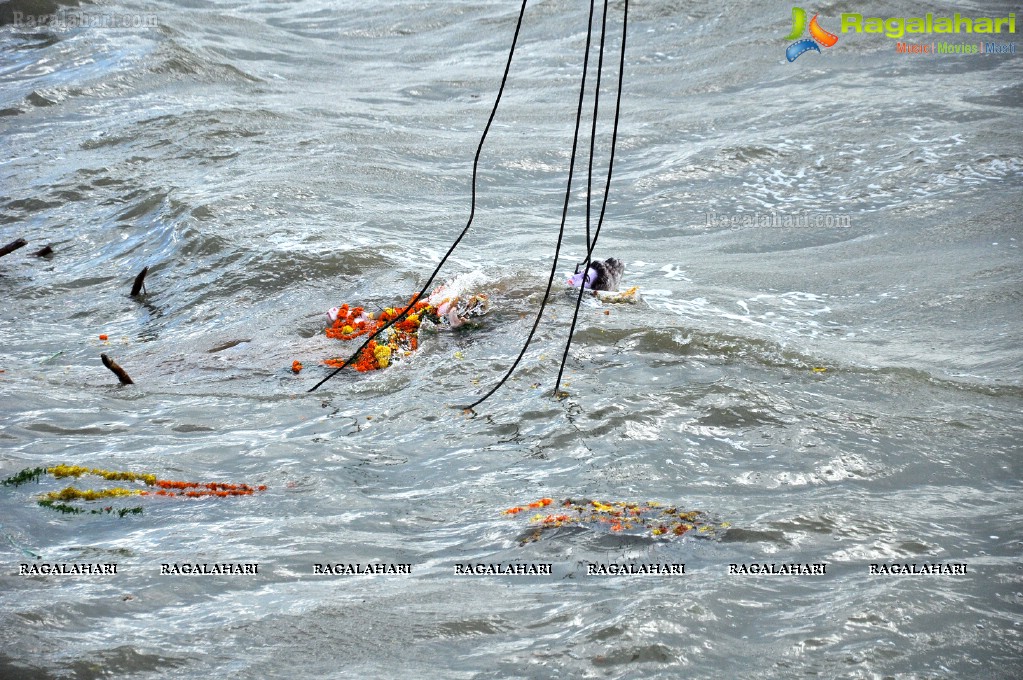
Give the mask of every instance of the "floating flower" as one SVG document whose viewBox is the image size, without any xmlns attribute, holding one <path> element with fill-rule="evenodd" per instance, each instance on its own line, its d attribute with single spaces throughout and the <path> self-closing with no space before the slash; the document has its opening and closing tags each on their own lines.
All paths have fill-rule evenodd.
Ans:
<svg viewBox="0 0 1023 680">
<path fill-rule="evenodd" d="M 359 354 L 354 361 L 347 363 L 345 358 L 326 359 L 323 364 L 335 368 L 350 366 L 360 373 L 387 368 L 396 358 L 409 355 L 418 349 L 418 334 L 424 317 L 437 322 L 442 321 L 437 308 L 416 295 L 411 298 L 407 306 L 402 308 L 389 307 L 384 309 L 377 315 L 368 313 L 361 307 L 351 308 L 347 303 L 330 310 L 328 317 L 333 322 L 324 332 L 329 338 L 347 341 L 366 335 L 376 336 Z M 378 335 L 386 325 L 397 319 L 384 334 Z M 476 296 L 472 299 L 480 298 L 485 302 L 485 296 Z M 483 303 L 476 302 L 477 306 Z"/>
<path fill-rule="evenodd" d="M 379 345 L 374 348 L 374 355 L 376 362 L 378 368 L 386 368 L 389 364 L 392 351 L 390 347 L 386 345 Z"/>
<path fill-rule="evenodd" d="M 153 491 L 120 487 L 105 489 L 79 489 L 71 485 L 59 491 L 46 492 L 36 500 L 40 505 L 64 513 L 79 514 L 87 511 L 93 514 L 114 512 L 113 508 L 85 510 L 68 504 L 77 501 L 89 501 L 130 496 L 162 496 L 166 497 L 183 496 L 188 498 L 246 496 L 268 489 L 265 485 L 254 486 L 219 482 L 189 482 L 158 479 L 154 474 L 125 471 L 113 471 L 82 466 L 58 465 L 47 468 L 28 468 L 2 482 L 6 486 L 17 486 L 33 481 L 38 482 L 45 473 L 56 479 L 71 477 L 76 479 L 86 475 L 97 476 L 109 481 L 126 481 L 139 482 L 157 489 Z M 136 508 L 123 508 L 115 511 L 121 517 L 130 514 L 142 514 L 140 506 Z"/>
<path fill-rule="evenodd" d="M 303 368 L 303 366 L 299 361 L 295 360 L 292 365 L 291 370 L 296 374 L 300 373 Z"/>
<path fill-rule="evenodd" d="M 674 506 L 666 507 L 659 503 L 611 502 L 565 499 L 558 504 L 560 511 L 555 514 L 534 513 L 527 521 L 535 529 L 521 540 L 527 542 L 539 539 L 544 531 L 566 526 L 584 526 L 599 527 L 614 533 L 637 532 L 657 538 L 668 539 L 680 537 L 694 529 L 703 534 L 727 527 L 727 523 L 712 525 L 705 514 L 696 510 L 682 510 Z M 543 508 L 554 504 L 553 499 L 543 498 L 536 501 L 501 511 L 505 515 L 517 515 L 525 510 Z"/>
<path fill-rule="evenodd" d="M 123 488 L 117 488 L 95 491 L 91 489 L 87 490 L 80 490 L 70 486 L 58 492 L 48 492 L 42 497 L 47 500 L 55 500 L 64 501 L 83 500 L 90 501 L 105 498 L 109 498 L 134 495 L 139 495 L 144 492 L 140 490 L 131 490 Z"/>
<path fill-rule="evenodd" d="M 151 474 L 113 471 L 79 466 L 57 465 L 44 470 L 56 478 L 73 477 L 77 478 L 83 475 L 92 475 L 99 476 L 109 481 L 141 481 L 152 486 L 156 481 L 156 476 Z"/>
</svg>

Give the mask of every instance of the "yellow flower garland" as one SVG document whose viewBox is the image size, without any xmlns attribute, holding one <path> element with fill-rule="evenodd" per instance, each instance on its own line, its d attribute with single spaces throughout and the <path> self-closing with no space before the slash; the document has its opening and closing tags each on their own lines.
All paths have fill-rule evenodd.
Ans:
<svg viewBox="0 0 1023 680">
<path fill-rule="evenodd" d="M 117 497 L 141 495 L 146 492 L 139 490 L 133 490 L 122 488 L 105 489 L 97 491 L 91 489 L 87 490 L 80 490 L 72 486 L 69 486 L 58 492 L 49 492 L 43 495 L 43 499 L 47 500 L 62 501 L 68 501 L 81 500 L 90 501 Z"/>
<path fill-rule="evenodd" d="M 38 504 L 63 513 L 80 514 L 87 511 L 68 503 L 76 501 L 95 501 L 104 499 L 135 496 L 185 497 L 189 498 L 247 496 L 267 489 L 266 485 L 252 486 L 245 484 L 187 482 L 158 479 L 155 474 L 126 471 L 116 471 L 72 465 L 60 465 L 48 467 L 28 468 L 2 481 L 3 486 L 18 486 L 33 481 L 37 482 L 46 473 L 57 479 L 72 477 L 77 479 L 85 475 L 97 476 L 109 481 L 143 482 L 146 486 L 159 488 L 153 490 L 118 487 L 107 489 L 80 489 L 71 485 L 59 491 L 46 492 L 37 499 Z M 116 511 L 119 516 L 142 513 L 142 506 L 131 508 L 123 508 Z M 111 506 L 97 510 L 88 510 L 93 514 L 111 513 L 115 511 Z"/>
<path fill-rule="evenodd" d="M 154 485 L 157 480 L 156 475 L 130 472 L 119 472 L 81 466 L 71 466 L 62 464 L 46 468 L 46 472 L 58 479 L 66 477 L 80 477 L 86 474 L 96 475 L 110 481 L 142 481 L 149 485 Z"/>
</svg>

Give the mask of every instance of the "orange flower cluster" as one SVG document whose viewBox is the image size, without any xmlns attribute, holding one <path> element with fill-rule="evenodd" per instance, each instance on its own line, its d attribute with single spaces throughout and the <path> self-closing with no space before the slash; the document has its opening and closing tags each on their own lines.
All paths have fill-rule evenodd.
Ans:
<svg viewBox="0 0 1023 680">
<path fill-rule="evenodd" d="M 243 496 L 253 495 L 256 491 L 264 491 L 268 488 L 264 485 L 252 486 L 245 484 L 187 482 L 166 480 L 158 480 L 154 483 L 161 489 L 154 492 L 143 492 L 139 495 L 150 495 L 170 497 L 179 496 L 194 498 L 210 496 L 220 497 Z M 178 492 L 170 491 L 166 489 L 176 489 Z"/>
<path fill-rule="evenodd" d="M 356 371 L 363 372 L 380 369 L 388 366 L 389 360 L 381 365 L 378 355 L 378 350 L 389 349 L 386 345 L 381 346 L 374 340 L 369 343 L 361 352 L 358 359 L 351 365 Z M 324 360 L 324 364 L 330 367 L 337 368 L 344 368 L 346 359 L 336 358 Z"/>
<path fill-rule="evenodd" d="M 546 527 L 553 527 L 562 526 L 565 524 L 574 522 L 575 518 L 566 514 L 561 514 L 557 515 L 546 515 L 540 522 Z"/>
<path fill-rule="evenodd" d="M 256 490 L 262 491 L 268 488 L 264 485 L 256 487 L 252 487 L 246 484 L 209 483 L 186 482 L 166 480 L 157 480 L 155 485 L 165 489 L 177 489 L 204 488 L 215 491 L 220 490 L 226 491 L 239 490 L 249 492 Z"/>
<path fill-rule="evenodd" d="M 528 509 L 535 509 L 545 507 L 553 503 L 553 499 L 549 498 L 543 498 L 527 505 L 513 507 L 503 511 L 503 514 L 513 515 Z"/>
<path fill-rule="evenodd" d="M 209 496 L 224 497 L 247 495 L 251 495 L 254 491 L 192 491 L 176 493 L 161 490 L 152 493 L 146 492 L 140 495 L 149 495 L 171 497 L 178 496 L 192 498 L 197 498 Z"/>
<path fill-rule="evenodd" d="M 413 296 L 409 303 L 411 310 L 407 315 L 391 327 L 386 342 L 380 342 L 373 340 L 361 351 L 357 360 L 350 365 L 357 371 L 364 372 L 386 368 L 397 351 L 407 355 L 418 349 L 418 334 L 424 314 L 431 315 L 435 313 L 433 308 L 427 301 L 417 301 L 417 297 Z M 328 337 L 346 341 L 368 334 L 374 333 L 405 312 L 409 307 L 400 309 L 388 308 L 376 315 L 366 312 L 363 307 L 351 307 L 345 303 L 339 308 L 335 322 L 324 331 Z M 323 364 L 331 367 L 340 368 L 346 366 L 344 358 L 326 359 Z"/>
<path fill-rule="evenodd" d="M 526 542 L 540 539 L 543 531 L 569 525 L 591 525 L 615 532 L 638 531 L 656 537 L 680 537 L 693 530 L 703 534 L 727 527 L 727 522 L 717 526 L 709 524 L 705 514 L 699 511 L 686 511 L 673 506 L 666 507 L 654 502 L 644 504 L 628 502 L 579 501 L 568 499 L 560 503 L 562 512 L 555 514 L 534 514 L 529 521 L 536 529 L 521 541 Z M 535 502 L 506 509 L 501 514 L 515 515 L 526 510 L 544 508 L 552 504 L 552 499 L 544 498 Z"/>
<path fill-rule="evenodd" d="M 244 484 L 212 483 L 203 484 L 191 482 L 181 482 L 165 480 L 157 480 L 156 485 L 162 488 L 156 492 L 143 492 L 139 495 L 150 495 L 170 497 L 179 496 L 194 498 L 210 496 L 220 497 L 241 496 L 253 495 L 256 491 L 263 491 L 267 488 L 264 484 L 255 487 Z M 177 489 L 178 491 L 169 491 L 165 489 Z M 203 489 L 195 491 L 185 489 Z"/>
<path fill-rule="evenodd" d="M 350 308 L 346 302 L 340 308 L 333 326 L 325 330 L 327 337 L 347 341 L 365 334 L 378 327 L 373 321 L 372 314 L 366 314 L 363 307 Z"/>
<path fill-rule="evenodd" d="M 292 371 L 296 374 L 300 373 L 303 368 L 303 366 L 299 361 L 295 360 L 292 365 Z"/>
</svg>

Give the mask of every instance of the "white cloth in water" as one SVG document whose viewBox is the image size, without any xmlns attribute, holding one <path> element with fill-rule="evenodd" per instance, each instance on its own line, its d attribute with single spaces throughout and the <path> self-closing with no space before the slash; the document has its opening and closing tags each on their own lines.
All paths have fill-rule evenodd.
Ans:
<svg viewBox="0 0 1023 680">
<path fill-rule="evenodd" d="M 485 314 L 489 309 L 489 299 L 487 295 L 477 292 L 487 281 L 486 275 L 480 270 L 458 274 L 448 282 L 434 290 L 426 300 L 435 308 L 438 321 L 446 321 L 451 328 L 457 328 L 464 324 L 469 318 Z"/>
<path fill-rule="evenodd" d="M 427 301 L 436 311 L 435 322 L 445 322 L 452 328 L 456 328 L 464 324 L 469 318 L 486 314 L 489 309 L 489 299 L 486 294 L 477 292 L 488 280 L 483 272 L 478 270 L 460 274 L 436 289 L 428 296 Z M 331 324 L 335 323 L 341 312 L 341 307 L 333 307 L 325 312 Z M 354 320 L 354 322 L 368 321 L 373 317 L 364 313 Z"/>
</svg>

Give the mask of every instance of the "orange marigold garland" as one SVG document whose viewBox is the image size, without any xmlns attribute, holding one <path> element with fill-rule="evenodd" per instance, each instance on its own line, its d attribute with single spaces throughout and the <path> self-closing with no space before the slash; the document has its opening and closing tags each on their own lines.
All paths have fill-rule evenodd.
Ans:
<svg viewBox="0 0 1023 680">
<path fill-rule="evenodd" d="M 641 503 L 627 502 L 604 502 L 596 500 L 580 500 L 566 499 L 552 509 L 532 514 L 528 520 L 532 530 L 520 539 L 523 543 L 539 540 L 544 532 L 558 527 L 587 525 L 617 533 L 622 532 L 634 535 L 647 535 L 662 539 L 679 538 L 691 532 L 706 536 L 729 526 L 727 522 L 716 525 L 710 523 L 708 516 L 701 511 L 683 509 L 654 502 Z M 513 516 L 532 510 L 542 510 L 555 504 L 551 498 L 542 498 L 535 502 L 506 509 L 501 514 Z"/>
<path fill-rule="evenodd" d="M 110 481 L 140 482 L 145 486 L 132 488 L 118 487 L 95 490 L 69 486 L 59 491 L 46 492 L 37 499 L 38 504 L 63 513 L 78 514 L 88 512 L 92 514 L 115 513 L 122 517 L 128 514 L 142 514 L 142 507 L 115 509 L 109 506 L 97 509 L 87 509 L 69 504 L 76 501 L 92 501 L 123 497 L 148 496 L 198 498 L 215 497 L 248 496 L 266 490 L 266 485 L 253 486 L 246 484 L 185 482 L 159 479 L 154 474 L 116 471 L 80 466 L 58 465 L 49 467 L 28 468 L 2 481 L 3 486 L 18 486 L 32 481 L 39 482 L 43 475 L 49 475 L 56 479 L 70 477 L 95 476 Z M 144 487 L 156 487 L 153 491 Z"/>
<path fill-rule="evenodd" d="M 397 356 L 407 356 L 418 349 L 418 334 L 424 316 L 431 318 L 436 317 L 436 310 L 426 301 L 417 301 L 414 296 L 409 303 L 411 310 L 408 315 L 389 329 L 385 341 L 372 340 L 362 351 L 352 366 L 356 371 L 363 372 L 387 368 Z M 346 304 L 331 311 L 336 320 L 325 331 L 327 337 L 346 341 L 376 332 L 407 309 L 386 308 L 376 315 L 366 312 L 363 307 L 351 307 Z M 325 359 L 324 364 L 333 368 L 344 367 L 345 358 Z"/>
<path fill-rule="evenodd" d="M 419 348 L 419 331 L 424 320 L 428 319 L 434 323 L 456 328 L 466 325 L 470 319 L 486 314 L 489 310 L 489 297 L 485 294 L 459 295 L 460 285 L 438 287 L 426 300 L 414 295 L 405 308 L 387 308 L 376 314 L 366 311 L 364 307 L 351 307 L 346 303 L 327 312 L 332 324 L 324 331 L 329 338 L 347 341 L 367 335 L 375 336 L 349 365 L 357 371 L 364 372 L 387 368 L 397 358 L 408 356 Z M 345 358 L 331 358 L 322 362 L 333 369 L 346 367 Z M 377 336 L 391 321 L 403 315 L 408 314 L 389 327 L 383 336 Z"/>
<path fill-rule="evenodd" d="M 386 339 L 372 339 L 352 365 L 355 370 L 362 372 L 387 368 L 396 357 L 406 357 L 419 348 L 419 329 L 425 317 L 437 320 L 437 311 L 428 301 L 418 301 L 413 297 L 409 302 L 411 310 L 406 317 L 389 328 Z M 377 314 L 367 313 L 363 307 L 350 307 L 346 304 L 329 311 L 334 323 L 326 328 L 326 336 L 345 341 L 380 330 L 408 308 L 397 309 L 390 307 Z M 345 364 L 345 359 L 325 359 L 324 364 L 333 368 L 342 368 Z"/>
</svg>

